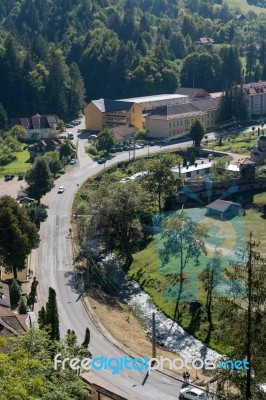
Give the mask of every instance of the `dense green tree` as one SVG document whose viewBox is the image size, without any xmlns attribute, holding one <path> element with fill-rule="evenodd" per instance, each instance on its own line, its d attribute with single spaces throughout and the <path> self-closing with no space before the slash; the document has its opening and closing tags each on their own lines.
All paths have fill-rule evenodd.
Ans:
<svg viewBox="0 0 266 400">
<path fill-rule="evenodd" d="M 50 191 L 53 186 L 53 182 L 52 175 L 50 171 L 48 163 L 46 159 L 42 157 L 36 158 L 36 160 L 31 169 L 27 173 L 25 179 L 28 184 L 27 192 L 29 196 L 35 199 L 40 203 L 40 199 L 49 191 Z"/>
<path fill-rule="evenodd" d="M 40 223 L 45 221 L 46 220 L 48 215 L 47 212 L 47 208 L 44 204 L 40 204 L 38 205 L 34 203 L 30 203 L 28 204 L 23 204 L 23 208 L 31 221 L 35 224 L 37 228 L 40 228 Z"/>
<path fill-rule="evenodd" d="M 44 154 L 44 158 L 47 160 L 49 168 L 51 172 L 54 176 L 55 177 L 57 173 L 61 170 L 63 166 L 60 160 L 58 152 L 52 151 Z"/>
<path fill-rule="evenodd" d="M 2 258 L 2 262 L 7 271 L 13 271 L 14 277 L 17 280 L 17 271 L 25 268 L 25 262 L 27 257 L 30 253 L 38 238 L 38 231 L 35 225 L 30 220 L 26 213 L 14 199 L 9 196 L 4 196 L 0 198 L 0 250 Z"/>
<path fill-rule="evenodd" d="M 9 134 L 13 136 L 14 138 L 18 140 L 25 139 L 27 136 L 27 132 L 25 128 L 23 126 L 19 125 L 15 125 L 10 129 Z"/>
<path fill-rule="evenodd" d="M 24 297 L 21 297 L 19 302 L 18 309 L 18 313 L 21 314 L 26 314 L 27 312 L 27 307 Z"/>
<path fill-rule="evenodd" d="M 164 159 L 154 159 L 149 162 L 146 169 L 148 173 L 143 179 L 144 185 L 147 189 L 154 197 L 157 206 L 160 212 L 162 211 L 166 197 L 173 194 L 177 194 L 181 187 L 181 180 L 175 179 L 171 170 L 172 165 L 171 165 Z"/>
<path fill-rule="evenodd" d="M 90 219 L 88 225 L 88 234 L 92 236 L 96 234 L 101 236 L 103 241 L 107 248 L 111 250 L 118 249 L 125 260 L 123 268 L 127 272 L 133 260 L 132 253 L 139 243 L 143 234 L 142 232 L 141 219 L 146 212 L 147 194 L 136 182 L 116 183 L 109 183 L 103 182 L 97 190 L 92 195 L 90 199 L 90 208 L 92 211 L 93 218 Z"/>
<path fill-rule="evenodd" d="M 19 285 L 17 280 L 15 279 L 14 279 L 10 287 L 10 298 L 11 306 L 12 308 L 16 308 L 19 303 L 19 302 L 21 298 L 21 289 Z"/>
<path fill-rule="evenodd" d="M 99 133 L 96 145 L 96 147 L 98 151 L 104 151 L 109 152 L 111 148 L 115 143 L 115 139 L 114 134 L 110 129 L 106 129 L 106 128 Z"/>
<path fill-rule="evenodd" d="M 5 130 L 7 128 L 8 124 L 8 117 L 6 112 L 1 102 L 0 105 L 0 131 Z"/>
<path fill-rule="evenodd" d="M 49 102 L 49 107 L 50 113 L 54 113 L 59 117 L 63 119 L 67 117 L 68 113 L 68 93 L 69 71 L 64 59 L 64 57 L 61 49 L 52 44 L 49 49 L 48 68 L 48 74 L 46 90 L 46 95 Z"/>
<path fill-rule="evenodd" d="M 73 117 L 77 117 L 78 114 L 84 105 L 84 97 L 85 95 L 84 82 L 79 69 L 78 65 L 74 62 L 70 65 L 69 72 L 70 79 L 69 102 L 69 116 L 75 118 Z"/>
<path fill-rule="evenodd" d="M 50 328 L 49 333 L 50 338 L 53 340 L 58 340 L 60 339 L 59 326 L 59 317 L 56 298 L 56 293 L 54 289 L 50 287 L 49 290 L 48 301 L 46 304 L 45 321 L 45 325 L 49 327 Z"/>
<path fill-rule="evenodd" d="M 65 140 L 65 141 L 62 145 L 59 150 L 60 157 L 62 160 L 62 157 L 67 157 L 71 156 L 73 151 L 72 150 L 71 144 L 70 144 L 69 140 Z"/>
<path fill-rule="evenodd" d="M 193 141 L 193 145 L 194 145 L 197 147 L 199 147 L 202 140 L 206 132 L 204 127 L 202 123 L 197 119 L 192 123 L 190 130 L 190 136 Z"/>
<path fill-rule="evenodd" d="M 82 358 L 87 357 L 82 347 L 78 346 L 74 349 L 70 347 L 64 342 L 54 343 L 45 331 L 36 329 L 29 329 L 27 332 L 21 333 L 9 341 L 0 336 L 0 400 L 13 400 L 17 399 L 22 400 L 83 400 L 87 399 L 88 391 L 86 386 L 78 374 L 67 365 L 65 369 L 54 369 L 54 351 L 63 355 L 63 357 L 77 357 Z"/>
<path fill-rule="evenodd" d="M 230 375 L 228 370 L 226 374 L 233 383 L 240 391 L 237 398 L 245 400 L 256 398 L 256 394 L 260 391 L 260 386 L 264 379 L 266 371 L 265 368 L 265 359 L 266 339 L 265 335 L 266 323 L 265 303 L 266 293 L 266 259 L 262 257 L 258 249 L 258 244 L 254 239 L 251 233 L 247 244 L 246 253 L 240 257 L 236 263 L 226 270 L 230 293 L 230 297 L 224 298 L 220 304 L 220 316 L 223 322 L 223 330 L 218 334 L 225 338 L 230 350 L 228 356 L 232 359 L 245 359 L 249 364 L 250 368 L 246 369 L 241 375 Z"/>
<path fill-rule="evenodd" d="M 44 329 L 46 325 L 46 312 L 44 307 L 42 306 L 39 312 L 38 313 L 38 324 L 40 329 Z"/>
</svg>

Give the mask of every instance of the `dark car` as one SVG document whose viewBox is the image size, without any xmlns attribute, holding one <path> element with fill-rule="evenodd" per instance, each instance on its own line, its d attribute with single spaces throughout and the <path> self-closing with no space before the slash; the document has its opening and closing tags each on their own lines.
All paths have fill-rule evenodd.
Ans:
<svg viewBox="0 0 266 400">
<path fill-rule="evenodd" d="M 106 160 L 105 158 L 101 158 L 98 160 L 98 164 L 103 164 L 107 161 Z"/>
<path fill-rule="evenodd" d="M 117 152 L 117 148 L 116 147 L 112 147 L 110 150 L 110 153 L 116 153 Z"/>
<path fill-rule="evenodd" d="M 118 146 L 116 150 L 119 152 L 122 152 L 123 151 L 123 147 L 119 146 L 119 148 Z"/>
<path fill-rule="evenodd" d="M 125 145 L 123 148 L 124 151 L 128 151 L 129 150 L 129 146 Z"/>
<path fill-rule="evenodd" d="M 23 174 L 19 174 L 18 176 L 18 180 L 23 180 L 24 179 L 24 175 Z"/>
<path fill-rule="evenodd" d="M 22 204 L 23 203 L 30 203 L 34 202 L 34 199 L 27 197 L 23 197 L 18 201 Z"/>
<path fill-rule="evenodd" d="M 9 181 L 13 179 L 14 177 L 14 175 L 5 175 L 5 181 Z"/>
<path fill-rule="evenodd" d="M 149 143 L 150 146 L 154 146 L 156 144 L 152 141 L 150 142 Z"/>
</svg>

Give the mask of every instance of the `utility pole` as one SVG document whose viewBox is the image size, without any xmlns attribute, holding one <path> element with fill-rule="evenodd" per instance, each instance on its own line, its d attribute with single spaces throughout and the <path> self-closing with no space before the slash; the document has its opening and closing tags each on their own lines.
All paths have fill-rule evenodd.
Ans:
<svg viewBox="0 0 266 400">
<path fill-rule="evenodd" d="M 155 321 L 155 312 L 153 312 L 152 315 L 152 358 L 156 358 L 156 338 Z"/>
</svg>

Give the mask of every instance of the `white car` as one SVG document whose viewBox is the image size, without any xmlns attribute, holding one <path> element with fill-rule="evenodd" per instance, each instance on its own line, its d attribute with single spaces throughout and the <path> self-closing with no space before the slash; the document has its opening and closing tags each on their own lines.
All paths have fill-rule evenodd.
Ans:
<svg viewBox="0 0 266 400">
<path fill-rule="evenodd" d="M 63 193 L 65 190 L 64 186 L 60 186 L 58 189 L 58 193 Z"/>
<path fill-rule="evenodd" d="M 194 400 L 207 400 L 207 397 L 205 392 L 200 389 L 196 388 L 192 388 L 191 387 L 187 388 L 184 388 L 180 390 L 179 398 L 181 399 Z"/>
<path fill-rule="evenodd" d="M 165 140 L 164 138 L 162 142 L 165 143 L 170 143 L 171 142 L 169 138 L 165 138 Z"/>
</svg>

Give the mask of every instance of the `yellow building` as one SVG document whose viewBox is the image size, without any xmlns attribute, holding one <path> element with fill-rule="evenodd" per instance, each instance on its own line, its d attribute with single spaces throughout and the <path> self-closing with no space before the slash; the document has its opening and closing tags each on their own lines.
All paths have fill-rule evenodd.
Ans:
<svg viewBox="0 0 266 400">
<path fill-rule="evenodd" d="M 124 125 L 134 125 L 136 128 L 141 129 L 143 125 L 142 114 L 142 106 L 133 102 L 106 99 L 92 100 L 84 109 L 85 117 L 85 126 L 87 130 L 94 131 L 100 131 L 105 128 L 110 128 L 118 127 Z"/>
<path fill-rule="evenodd" d="M 218 105 L 220 100 L 218 99 L 207 99 L 203 100 L 199 100 L 188 103 L 163 107 L 157 109 L 150 113 L 146 118 L 146 128 L 148 136 L 154 138 L 168 138 L 172 139 L 188 135 L 192 124 L 197 118 L 201 122 L 206 129 L 211 129 L 215 127 L 215 123 L 217 116 Z"/>
</svg>

